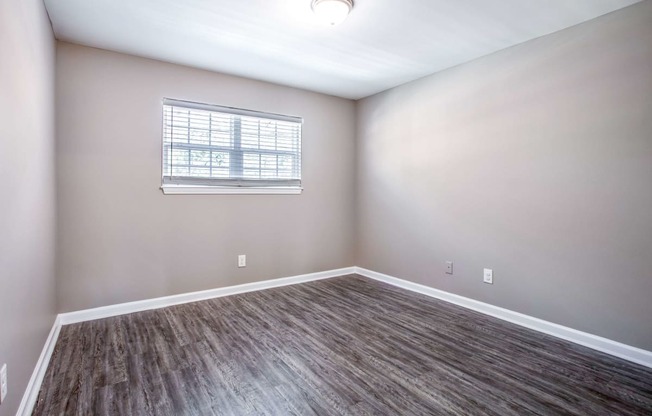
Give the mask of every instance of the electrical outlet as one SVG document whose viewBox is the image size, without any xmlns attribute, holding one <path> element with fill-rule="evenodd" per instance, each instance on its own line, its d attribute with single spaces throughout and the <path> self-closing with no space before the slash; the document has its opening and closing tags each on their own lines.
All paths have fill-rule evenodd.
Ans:
<svg viewBox="0 0 652 416">
<path fill-rule="evenodd" d="M 7 383 L 7 366 L 5 363 L 0 370 L 0 404 L 2 404 L 5 400 L 7 393 L 8 386 Z"/>
<path fill-rule="evenodd" d="M 239 268 L 243 268 L 246 267 L 246 255 L 239 255 L 238 258 L 238 266 Z"/>
<path fill-rule="evenodd" d="M 446 261 L 446 274 L 448 274 L 452 275 L 453 273 L 453 262 L 451 261 Z"/>
<path fill-rule="evenodd" d="M 493 270 L 491 269 L 486 269 L 485 267 L 484 271 L 483 278 L 484 283 L 491 284 L 493 284 Z"/>
</svg>

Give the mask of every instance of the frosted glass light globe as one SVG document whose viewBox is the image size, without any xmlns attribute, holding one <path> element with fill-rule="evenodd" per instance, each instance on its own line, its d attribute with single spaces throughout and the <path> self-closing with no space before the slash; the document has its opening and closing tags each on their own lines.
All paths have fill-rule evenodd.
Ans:
<svg viewBox="0 0 652 416">
<path fill-rule="evenodd" d="M 318 19 L 328 25 L 333 26 L 342 23 L 346 18 L 350 12 L 353 6 L 352 0 L 313 0 L 312 5 L 313 10 Z"/>
</svg>

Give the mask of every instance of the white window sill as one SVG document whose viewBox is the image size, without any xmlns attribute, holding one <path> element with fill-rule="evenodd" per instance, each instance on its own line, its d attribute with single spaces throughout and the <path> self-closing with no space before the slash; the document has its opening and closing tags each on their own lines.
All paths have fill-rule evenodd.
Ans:
<svg viewBox="0 0 652 416">
<path fill-rule="evenodd" d="M 164 194 L 169 195 L 194 194 L 197 195 L 224 194 L 240 194 L 277 195 L 281 194 L 286 195 L 293 195 L 302 193 L 303 188 L 293 187 L 230 187 L 208 186 L 174 185 L 163 185 L 161 188 Z"/>
</svg>

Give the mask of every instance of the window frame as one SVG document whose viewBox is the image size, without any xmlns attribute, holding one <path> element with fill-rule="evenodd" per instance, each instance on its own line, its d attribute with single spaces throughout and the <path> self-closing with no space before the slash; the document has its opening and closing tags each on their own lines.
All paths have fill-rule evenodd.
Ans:
<svg viewBox="0 0 652 416">
<path fill-rule="evenodd" d="M 183 194 L 198 194 L 202 195 L 213 194 L 301 194 L 303 190 L 301 179 L 303 165 L 302 156 L 302 134 L 303 118 L 299 117 L 224 106 L 201 103 L 176 99 L 164 98 L 162 102 L 161 121 L 161 189 L 164 194 L 176 195 Z M 166 176 L 166 124 L 165 116 L 166 106 L 206 111 L 237 116 L 252 117 L 260 119 L 289 122 L 299 124 L 299 141 L 298 158 L 298 179 L 272 179 L 220 178 L 180 177 Z M 257 153 L 261 155 L 270 152 L 262 149 L 252 150 L 240 147 L 242 134 L 231 132 L 239 137 L 233 137 L 233 146 L 221 149 L 231 154 L 239 153 L 241 157 L 245 153 Z M 218 147 L 208 144 L 211 149 Z M 187 144 L 189 150 L 193 145 Z M 244 168 L 240 165 L 239 170 Z"/>
</svg>

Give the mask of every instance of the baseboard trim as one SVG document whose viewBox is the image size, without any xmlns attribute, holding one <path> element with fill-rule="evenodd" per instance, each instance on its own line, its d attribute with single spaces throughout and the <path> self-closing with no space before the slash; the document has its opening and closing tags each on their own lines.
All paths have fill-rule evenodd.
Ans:
<svg viewBox="0 0 652 416">
<path fill-rule="evenodd" d="M 29 382 L 18 409 L 17 416 L 27 416 L 31 414 L 38 398 L 38 394 L 58 338 L 62 326 L 65 325 L 137 312 L 232 295 L 291 285 L 352 274 L 356 274 L 451 303 L 528 328 L 578 344 L 648 367 L 652 368 L 652 352 L 523 314 L 468 298 L 398 278 L 359 267 L 349 267 L 327 271 L 294 276 L 208 290 L 138 301 L 60 314 L 56 318 Z"/>
<path fill-rule="evenodd" d="M 405 280 L 359 267 L 355 267 L 355 273 L 372 279 L 448 302 L 531 329 L 559 338 L 648 367 L 652 368 L 652 352 L 588 333 L 577 330 L 530 316 L 468 298 Z"/>
<path fill-rule="evenodd" d="M 17 416 L 30 416 L 38 398 L 38 394 L 57 341 L 61 327 L 61 323 L 59 317 L 57 316 L 52 327 L 28 384 L 25 392 L 23 396 L 17 412 Z"/>
<path fill-rule="evenodd" d="M 348 267 L 339 269 L 256 282 L 239 285 L 163 297 L 65 313 L 59 314 L 56 318 L 26 389 L 17 412 L 17 416 L 30 416 L 37 401 L 39 392 L 62 326 L 70 324 L 105 318 L 181 304 L 255 291 L 325 279 L 354 273 L 355 267 Z"/>
<path fill-rule="evenodd" d="M 355 267 L 348 267 L 339 269 L 268 280 L 207 290 L 125 303 L 66 313 L 59 314 L 61 325 L 65 325 L 137 312 L 204 300 L 255 291 L 330 278 L 354 273 Z"/>
</svg>

